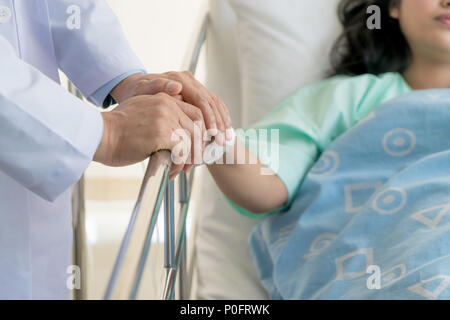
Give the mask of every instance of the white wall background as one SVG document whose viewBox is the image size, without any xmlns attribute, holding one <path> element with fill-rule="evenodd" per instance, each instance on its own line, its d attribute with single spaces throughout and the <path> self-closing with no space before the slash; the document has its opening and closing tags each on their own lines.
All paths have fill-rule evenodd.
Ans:
<svg viewBox="0 0 450 320">
<path fill-rule="evenodd" d="M 110 5 L 118 16 L 120 20 L 127 37 L 133 48 L 145 65 L 149 73 L 158 73 L 173 70 L 180 70 L 186 53 L 186 49 L 189 45 L 193 31 L 199 23 L 199 14 L 205 8 L 206 0 L 106 0 Z"/>
</svg>

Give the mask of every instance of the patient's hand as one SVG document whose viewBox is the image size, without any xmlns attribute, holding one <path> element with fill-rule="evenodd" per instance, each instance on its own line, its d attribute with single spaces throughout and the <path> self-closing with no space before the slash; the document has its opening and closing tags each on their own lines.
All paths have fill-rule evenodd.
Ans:
<svg viewBox="0 0 450 320">
<path fill-rule="evenodd" d="M 142 95 L 153 95 L 162 92 L 164 92 L 172 96 L 176 96 L 181 95 L 184 101 L 199 108 L 202 112 L 206 128 L 211 135 L 215 136 L 215 140 L 223 146 L 225 137 L 230 140 L 232 137 L 226 135 L 226 129 L 231 128 L 231 119 L 228 109 L 220 98 L 211 92 L 195 79 L 193 75 L 189 72 L 169 72 L 162 74 L 136 74 L 132 75 L 121 82 L 112 90 L 111 94 L 118 103 L 120 103 L 132 97 Z"/>
</svg>

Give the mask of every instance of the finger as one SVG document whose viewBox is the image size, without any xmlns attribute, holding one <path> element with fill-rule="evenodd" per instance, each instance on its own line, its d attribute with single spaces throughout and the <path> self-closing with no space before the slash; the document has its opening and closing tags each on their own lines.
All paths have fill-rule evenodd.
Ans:
<svg viewBox="0 0 450 320">
<path fill-rule="evenodd" d="M 182 84 L 178 82 L 170 81 L 169 81 L 165 87 L 164 93 L 165 92 L 171 96 L 179 96 L 182 90 Z"/>
<path fill-rule="evenodd" d="M 158 78 L 154 79 L 141 81 L 137 90 L 139 95 L 154 95 L 158 93 L 164 92 L 171 96 L 175 96 L 180 95 L 181 91 L 182 91 L 183 87 L 181 83 L 173 80 L 162 78 Z"/>
<path fill-rule="evenodd" d="M 230 130 L 228 130 L 232 128 L 232 125 L 231 116 L 228 109 L 222 100 L 219 97 L 219 104 L 221 107 L 222 115 L 225 120 L 226 130 L 226 138 L 227 140 L 231 140 L 232 139 L 232 135 L 230 134 Z"/>
<path fill-rule="evenodd" d="M 203 115 L 207 130 L 218 130 L 216 114 L 211 108 L 211 106 L 209 102 L 210 98 L 210 94 L 207 89 L 194 78 L 191 74 L 182 72 L 180 73 L 175 72 L 175 73 L 172 72 L 165 75 L 169 78 L 177 80 L 181 82 L 183 86 L 182 92 L 181 93 L 185 101 L 193 105 L 201 110 Z"/>
<path fill-rule="evenodd" d="M 219 108 L 216 103 L 211 102 L 212 106 L 211 107 L 213 110 L 215 114 L 217 120 L 217 124 L 219 131 L 214 137 L 215 141 L 221 146 L 225 145 L 225 133 L 226 127 L 220 111 Z"/>
<path fill-rule="evenodd" d="M 198 89 L 193 89 L 192 86 L 184 85 L 182 94 L 185 101 L 201 110 L 204 120 L 206 128 L 209 130 L 217 132 L 218 128 L 217 120 L 216 115 L 208 101 L 208 95 L 200 93 Z"/>
<path fill-rule="evenodd" d="M 183 169 L 186 165 L 190 156 L 191 143 L 191 139 L 189 135 L 188 131 L 182 128 L 177 124 L 178 128 L 177 129 L 177 133 L 172 135 L 172 141 L 176 141 L 176 146 L 171 149 L 172 151 L 171 157 L 172 161 L 172 165 L 169 174 L 169 178 L 172 179 L 178 175 Z"/>
<path fill-rule="evenodd" d="M 174 101 L 177 105 L 183 112 L 186 115 L 194 122 L 200 122 L 205 123 L 203 115 L 201 111 L 196 107 L 190 104 L 175 98 L 174 97 Z"/>
<path fill-rule="evenodd" d="M 228 129 L 232 127 L 232 123 L 231 116 L 229 110 L 225 104 L 220 97 L 217 97 L 217 101 L 221 111 L 222 118 L 224 119 L 226 128 Z"/>
<path fill-rule="evenodd" d="M 203 155 L 202 144 L 201 146 L 202 131 L 201 127 L 195 122 L 191 120 L 188 116 L 183 110 L 188 110 L 193 107 L 183 102 L 178 101 L 174 99 L 176 103 L 175 107 L 179 117 L 178 120 L 181 127 L 186 130 L 190 137 L 191 142 L 189 159 L 191 164 L 195 162 L 195 158 Z"/>
<path fill-rule="evenodd" d="M 216 115 L 215 113 L 206 99 L 201 98 L 196 101 L 192 102 L 193 105 L 199 108 L 202 112 L 205 123 L 207 129 L 216 134 L 218 131 L 218 125 Z"/>
<path fill-rule="evenodd" d="M 224 125 L 224 131 L 228 141 L 229 140 L 232 139 L 231 138 L 226 129 L 232 128 L 231 127 L 231 118 L 229 114 L 228 109 L 223 102 L 221 98 L 215 95 L 212 95 L 212 96 L 214 103 L 215 108 L 216 108 L 220 115 Z"/>
<path fill-rule="evenodd" d="M 188 116 L 195 125 L 194 129 L 193 142 L 193 151 L 191 154 L 191 158 L 192 164 L 200 164 L 203 162 L 202 159 L 203 152 L 206 146 L 204 140 L 204 136 L 206 136 L 207 131 L 204 119 L 201 111 L 197 108 L 187 103 L 180 101 L 175 101 L 184 114 Z"/>
</svg>

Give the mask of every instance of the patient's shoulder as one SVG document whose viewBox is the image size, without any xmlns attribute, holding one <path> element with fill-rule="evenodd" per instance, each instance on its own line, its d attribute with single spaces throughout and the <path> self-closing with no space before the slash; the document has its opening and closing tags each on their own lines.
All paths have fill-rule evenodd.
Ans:
<svg viewBox="0 0 450 320">
<path fill-rule="evenodd" d="M 380 75 L 366 74 L 355 76 L 343 76 L 345 75 L 334 76 L 311 84 L 302 88 L 292 95 L 271 112 L 268 116 L 270 117 L 279 112 L 292 114 L 294 113 L 303 117 L 308 117 L 313 118 L 317 121 L 322 121 L 321 117 L 333 118 L 333 114 L 337 117 L 343 114 L 353 123 L 362 116 L 385 101 L 394 98 L 408 90 L 407 86 L 399 73 L 385 73 Z"/>
<path fill-rule="evenodd" d="M 292 98 L 298 101 L 303 101 L 308 99 L 317 102 L 322 102 L 328 106 L 332 101 L 334 105 L 341 103 L 346 106 L 357 106 L 361 103 L 368 100 L 372 103 L 377 103 L 409 91 L 409 88 L 401 74 L 394 72 L 389 72 L 378 75 L 370 74 L 366 74 L 354 76 L 340 75 L 334 76 L 301 88 Z"/>
<path fill-rule="evenodd" d="M 339 75 L 333 76 L 316 83 L 316 85 L 326 87 L 343 87 L 370 88 L 374 86 L 384 85 L 385 86 L 391 86 L 397 84 L 402 86 L 406 85 L 405 81 L 403 77 L 400 73 L 394 72 L 389 72 L 377 75 L 367 73 L 365 74 L 352 76 L 348 75 Z"/>
</svg>

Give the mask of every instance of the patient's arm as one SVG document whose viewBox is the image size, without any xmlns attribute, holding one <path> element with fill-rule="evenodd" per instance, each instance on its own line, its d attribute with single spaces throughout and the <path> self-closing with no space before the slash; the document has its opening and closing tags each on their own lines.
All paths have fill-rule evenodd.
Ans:
<svg viewBox="0 0 450 320">
<path fill-rule="evenodd" d="M 236 204 L 254 213 L 264 213 L 270 211 L 279 207 L 286 203 L 288 198 L 288 193 L 286 188 L 282 181 L 275 175 L 261 175 L 262 169 L 267 173 L 268 169 L 261 163 L 257 157 L 249 152 L 241 142 L 237 139 L 234 150 L 228 150 L 228 153 L 234 151 L 234 155 L 241 154 L 246 154 L 246 164 L 236 164 L 236 159 L 233 164 L 214 164 L 208 166 L 209 170 L 222 192 L 232 201 Z M 227 163 L 226 158 L 231 158 L 224 156 L 223 163 Z"/>
</svg>

